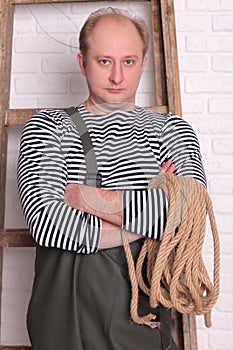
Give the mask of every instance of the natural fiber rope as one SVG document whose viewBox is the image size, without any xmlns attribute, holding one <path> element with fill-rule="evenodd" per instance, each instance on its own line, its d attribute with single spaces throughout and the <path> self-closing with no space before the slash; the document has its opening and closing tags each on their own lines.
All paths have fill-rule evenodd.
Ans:
<svg viewBox="0 0 233 350">
<path fill-rule="evenodd" d="M 219 239 L 211 201 L 207 191 L 197 180 L 190 177 L 165 174 L 154 177 L 150 183 L 147 189 L 159 188 L 163 189 L 169 201 L 169 211 L 166 225 L 161 242 L 147 237 L 143 245 L 135 267 L 127 237 L 127 231 L 122 232 L 124 247 L 127 260 L 132 288 L 131 311 L 132 320 L 139 324 L 145 324 L 153 328 L 158 327 L 158 322 L 155 322 L 156 315 L 150 314 L 142 316 L 138 316 L 139 286 L 149 298 L 152 309 L 160 303 L 168 308 L 173 308 L 183 314 L 204 315 L 206 327 L 211 327 L 211 311 L 218 297 L 219 291 L 219 274 L 220 260 Z M 214 256 L 213 284 L 210 279 L 201 255 L 205 235 L 206 223 L 207 214 L 208 214 L 212 232 Z M 142 268 L 145 258 L 147 262 L 147 286 L 143 279 Z"/>
</svg>

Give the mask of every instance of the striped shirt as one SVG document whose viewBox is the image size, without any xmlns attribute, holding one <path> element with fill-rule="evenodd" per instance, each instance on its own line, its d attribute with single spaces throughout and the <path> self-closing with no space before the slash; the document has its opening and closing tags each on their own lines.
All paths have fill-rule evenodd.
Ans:
<svg viewBox="0 0 233 350">
<path fill-rule="evenodd" d="M 171 159 L 176 165 L 176 175 L 190 176 L 198 180 L 206 187 L 206 180 L 201 159 L 199 143 L 193 130 L 189 124 L 178 116 L 168 114 L 164 115 L 149 111 L 137 106 L 131 111 L 115 111 L 106 115 L 92 115 L 84 106 L 80 104 L 79 111 L 89 131 L 97 160 L 98 169 L 102 176 L 102 187 L 106 189 L 115 189 L 122 190 L 123 198 L 123 215 L 122 228 L 155 239 L 161 239 L 166 221 L 168 205 L 164 192 L 160 189 L 147 190 L 148 183 L 159 171 L 164 161 Z M 54 247 L 85 254 L 98 252 L 102 221 L 99 217 L 72 208 L 64 202 L 64 190 L 68 183 L 84 184 L 86 172 L 85 158 L 79 134 L 74 124 L 65 111 L 57 110 L 43 110 L 31 117 L 25 126 L 22 134 L 18 164 L 18 190 L 24 214 L 32 236 L 39 245 L 46 247 Z"/>
</svg>

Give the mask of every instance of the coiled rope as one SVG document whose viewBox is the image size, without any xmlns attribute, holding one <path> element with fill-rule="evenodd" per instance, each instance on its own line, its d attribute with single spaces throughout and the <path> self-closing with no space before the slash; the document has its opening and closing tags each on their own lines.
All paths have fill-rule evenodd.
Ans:
<svg viewBox="0 0 233 350">
<path fill-rule="evenodd" d="M 168 308 L 173 308 L 183 314 L 204 315 L 206 327 L 211 327 L 211 311 L 218 297 L 219 291 L 219 279 L 220 257 L 219 238 L 210 197 L 203 185 L 193 178 L 185 176 L 173 176 L 169 174 L 163 174 L 153 178 L 149 184 L 148 189 L 159 188 L 164 190 L 169 202 L 169 209 L 167 221 L 162 240 L 158 241 L 147 237 L 143 245 L 135 266 L 127 238 L 127 231 L 122 232 L 124 247 L 128 265 L 132 289 L 131 308 L 131 318 L 135 323 L 147 325 L 152 328 L 157 327 L 156 316 L 152 313 L 142 316 L 138 316 L 139 288 L 149 296 L 150 307 L 155 308 L 160 303 Z M 205 235 L 207 215 L 209 218 L 213 240 L 214 263 L 212 284 L 202 258 L 202 249 Z M 147 282 L 143 280 L 142 267 L 145 260 L 147 264 Z"/>
</svg>

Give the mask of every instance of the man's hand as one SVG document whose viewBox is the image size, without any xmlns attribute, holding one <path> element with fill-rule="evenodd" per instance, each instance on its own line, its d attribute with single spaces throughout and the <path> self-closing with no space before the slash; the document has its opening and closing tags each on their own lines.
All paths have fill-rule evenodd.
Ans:
<svg viewBox="0 0 233 350">
<path fill-rule="evenodd" d="M 65 189 L 64 198 L 64 202 L 75 209 L 86 212 L 90 214 L 95 215 L 106 221 L 116 225 L 120 227 L 122 220 L 122 195 L 121 191 L 106 190 L 99 188 L 84 185 L 76 184 L 68 184 Z"/>
<path fill-rule="evenodd" d="M 159 173 L 160 174 L 166 174 L 164 173 L 174 175 L 174 173 L 176 169 L 176 167 L 174 163 L 172 163 L 172 160 L 169 160 L 164 163 L 163 164 Z"/>
</svg>

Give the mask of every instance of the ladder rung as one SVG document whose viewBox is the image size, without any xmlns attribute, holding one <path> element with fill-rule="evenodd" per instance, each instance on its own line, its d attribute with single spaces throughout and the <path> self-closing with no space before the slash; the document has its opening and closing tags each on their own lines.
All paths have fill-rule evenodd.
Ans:
<svg viewBox="0 0 233 350">
<path fill-rule="evenodd" d="M 33 247 L 37 244 L 35 242 L 30 235 L 28 230 L 8 230 L 6 231 L 0 231 L 0 248 L 15 247 Z"/>
<path fill-rule="evenodd" d="M 6 346 L 2 345 L 2 347 L 0 344 L 0 350 L 30 350 L 33 348 L 26 346 Z"/>
<path fill-rule="evenodd" d="M 75 3 L 82 2 L 90 2 L 90 0 L 11 0 L 11 4 L 13 5 L 26 4 L 35 4 L 52 3 L 66 3 L 77 2 Z M 149 0 L 128 0 L 128 2 L 147 2 L 151 0 Z M 97 0 L 92 0 L 92 2 L 100 2 Z"/>
</svg>

